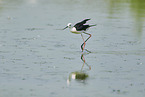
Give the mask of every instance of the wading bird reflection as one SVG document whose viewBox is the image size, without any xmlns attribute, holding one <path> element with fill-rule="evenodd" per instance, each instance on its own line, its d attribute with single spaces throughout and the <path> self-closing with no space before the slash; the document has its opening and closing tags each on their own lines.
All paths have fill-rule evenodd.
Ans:
<svg viewBox="0 0 145 97">
<path fill-rule="evenodd" d="M 82 82 L 82 80 L 85 84 L 85 80 L 90 76 L 86 73 L 86 70 L 84 70 L 83 69 L 84 65 L 86 64 L 87 67 L 88 65 L 89 69 L 87 69 L 87 71 L 90 70 L 91 70 L 91 66 L 87 64 L 85 59 L 84 57 L 84 53 L 81 54 L 81 59 L 83 62 L 83 63 L 82 67 L 80 71 L 71 72 L 69 75 L 69 78 L 67 79 L 67 83 L 69 86 L 72 79 L 75 80 L 77 80 Z M 88 52 L 88 54 L 89 54 L 89 53 Z"/>
</svg>

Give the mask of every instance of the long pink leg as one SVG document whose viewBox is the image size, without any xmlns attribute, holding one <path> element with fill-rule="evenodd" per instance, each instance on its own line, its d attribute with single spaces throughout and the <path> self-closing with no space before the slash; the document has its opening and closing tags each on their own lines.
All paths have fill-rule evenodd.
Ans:
<svg viewBox="0 0 145 97">
<path fill-rule="evenodd" d="M 86 34 L 90 36 L 84 41 L 83 35 L 81 33 L 82 38 L 84 42 L 81 46 L 82 52 L 83 52 L 85 46 L 87 41 L 91 36 L 91 34 L 83 32 L 85 33 L 83 34 Z M 89 52 L 89 51 L 88 50 L 88 52 Z"/>
<path fill-rule="evenodd" d="M 82 34 L 81 34 L 83 40 L 83 45 L 81 46 L 81 49 L 82 49 L 82 53 L 85 47 L 86 44 Z M 83 47 L 82 46 L 83 46 Z"/>
</svg>

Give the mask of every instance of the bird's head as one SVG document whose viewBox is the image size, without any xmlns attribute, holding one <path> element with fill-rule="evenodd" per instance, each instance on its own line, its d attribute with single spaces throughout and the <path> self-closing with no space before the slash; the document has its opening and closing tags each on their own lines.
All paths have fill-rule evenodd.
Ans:
<svg viewBox="0 0 145 97">
<path fill-rule="evenodd" d="M 72 24 L 70 23 L 68 23 L 66 27 L 62 29 L 65 30 L 67 28 L 71 28 Z"/>
</svg>

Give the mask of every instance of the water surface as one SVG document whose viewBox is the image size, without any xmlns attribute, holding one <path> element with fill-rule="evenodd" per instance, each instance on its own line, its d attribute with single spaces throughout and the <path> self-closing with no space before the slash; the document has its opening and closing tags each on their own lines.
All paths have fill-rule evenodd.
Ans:
<svg viewBox="0 0 145 97">
<path fill-rule="evenodd" d="M 0 0 L 0 71 L 0 97 L 65 97 L 144 97 L 145 93 L 145 53 L 145 4 L 144 0 L 92 0 L 91 2 L 88 0 L 60 0 L 62 1 L 55 0 L 51 1 L 47 0 Z M 68 29 L 63 31 L 58 29 L 64 28 L 70 21 L 73 24 L 84 19 L 85 18 L 91 18 L 88 24 L 97 24 L 97 26 L 90 29 L 89 32 L 93 35 L 87 43 L 86 47 L 91 53 L 85 51 L 83 55 L 85 62 L 81 59 L 82 53 L 80 47 L 82 43 L 81 35 L 70 33 Z M 84 80 L 71 79 L 69 83 L 67 82 L 71 73 L 76 72 L 82 72 L 90 76 Z M 85 35 L 83 36 L 86 38 L 89 36 Z"/>
</svg>

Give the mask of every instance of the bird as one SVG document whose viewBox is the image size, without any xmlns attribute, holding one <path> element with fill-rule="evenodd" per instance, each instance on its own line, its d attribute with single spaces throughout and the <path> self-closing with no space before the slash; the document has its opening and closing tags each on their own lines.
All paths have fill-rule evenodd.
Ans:
<svg viewBox="0 0 145 97">
<path fill-rule="evenodd" d="M 89 25 L 85 23 L 90 20 L 92 19 L 89 18 L 87 19 L 85 19 L 80 22 L 76 23 L 73 27 L 72 24 L 73 23 L 68 23 L 66 27 L 61 30 L 66 30 L 64 29 L 68 28 L 71 30 L 69 31 L 75 34 L 81 34 L 82 40 L 83 38 L 83 44 L 82 42 L 81 49 L 83 53 L 87 40 L 88 42 L 89 37 L 90 39 L 92 35 L 89 33 L 87 33 L 88 29 L 91 27 L 96 26 L 96 24 L 94 25 Z M 83 33 L 89 35 L 89 36 L 85 41 L 84 39 L 83 34 L 82 36 Z M 87 49 L 85 50 L 89 52 Z"/>
</svg>

